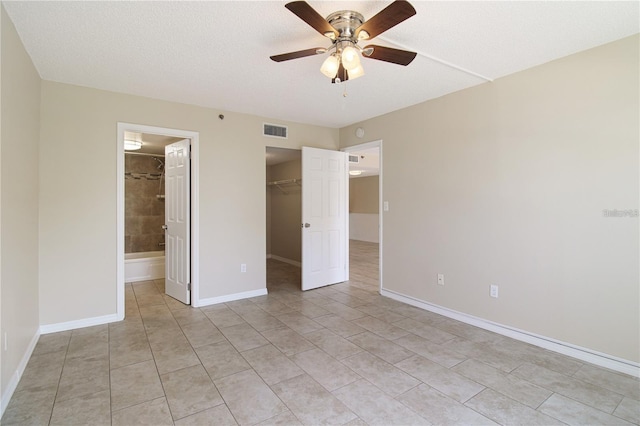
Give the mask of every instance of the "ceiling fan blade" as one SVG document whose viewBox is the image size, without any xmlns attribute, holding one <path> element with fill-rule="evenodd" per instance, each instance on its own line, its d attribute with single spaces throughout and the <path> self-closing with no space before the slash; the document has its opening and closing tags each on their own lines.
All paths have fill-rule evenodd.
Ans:
<svg viewBox="0 0 640 426">
<path fill-rule="evenodd" d="M 416 14 L 416 11 L 410 3 L 404 0 L 396 0 L 384 9 L 361 25 L 361 26 L 356 29 L 356 36 L 358 36 L 362 39 L 370 39 L 382 33 Z M 361 37 L 360 34 L 361 31 L 366 31 L 368 37 Z"/>
<path fill-rule="evenodd" d="M 396 49 L 388 47 L 373 45 L 369 45 L 364 48 L 365 49 L 373 48 L 373 52 L 369 55 L 364 56 L 369 58 L 388 62 L 405 66 L 411 63 L 418 53 L 404 50 Z"/>
<path fill-rule="evenodd" d="M 325 37 L 328 33 L 333 35 L 334 38 L 340 34 L 320 15 L 307 3 L 304 1 L 294 1 L 287 4 L 284 6 Z"/>
<path fill-rule="evenodd" d="M 334 83 L 339 83 L 344 82 L 348 80 L 348 74 L 347 70 L 343 67 L 342 63 L 340 63 L 337 74 L 336 75 L 332 80 L 331 82 Z"/>
<path fill-rule="evenodd" d="M 271 59 L 276 62 L 281 62 L 294 59 L 321 54 L 326 52 L 326 48 L 311 48 L 308 49 L 276 55 L 270 56 L 270 60 Z"/>
</svg>

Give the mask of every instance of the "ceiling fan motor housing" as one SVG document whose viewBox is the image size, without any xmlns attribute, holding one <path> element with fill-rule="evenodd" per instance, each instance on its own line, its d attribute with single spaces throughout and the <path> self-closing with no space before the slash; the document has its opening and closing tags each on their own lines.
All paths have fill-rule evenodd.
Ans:
<svg viewBox="0 0 640 426">
<path fill-rule="evenodd" d="M 339 34 L 338 39 L 343 41 L 348 40 L 355 44 L 357 41 L 356 29 L 360 27 L 365 21 L 363 15 L 357 12 L 348 10 L 342 10 L 330 14 L 326 19 L 329 24 L 338 31 Z"/>
</svg>

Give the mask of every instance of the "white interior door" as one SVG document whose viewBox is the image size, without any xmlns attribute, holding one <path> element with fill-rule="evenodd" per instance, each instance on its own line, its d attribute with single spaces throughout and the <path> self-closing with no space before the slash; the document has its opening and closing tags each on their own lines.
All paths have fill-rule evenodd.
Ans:
<svg viewBox="0 0 640 426">
<path fill-rule="evenodd" d="M 303 147 L 302 154 L 302 290 L 308 290 L 348 280 L 348 201 L 347 154 L 343 152 Z"/>
<path fill-rule="evenodd" d="M 190 304 L 190 154 L 190 139 L 185 139 L 169 145 L 165 147 L 165 244 L 165 290 L 166 294 L 186 304 Z"/>
</svg>

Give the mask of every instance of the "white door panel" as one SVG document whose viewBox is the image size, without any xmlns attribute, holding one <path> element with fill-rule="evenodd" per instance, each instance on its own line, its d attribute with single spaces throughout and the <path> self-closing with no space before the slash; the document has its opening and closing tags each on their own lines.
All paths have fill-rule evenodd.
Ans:
<svg viewBox="0 0 640 426">
<path fill-rule="evenodd" d="M 304 147 L 302 151 L 302 215 L 303 219 L 302 236 L 302 289 L 307 290 L 348 280 L 347 262 L 348 254 L 348 199 L 347 154 L 342 152 Z"/>
<path fill-rule="evenodd" d="M 165 219 L 166 223 L 165 254 L 166 263 L 165 286 L 166 294 L 186 304 L 190 304 L 190 174 L 190 160 L 189 156 L 190 140 L 185 139 L 165 146 Z"/>
</svg>

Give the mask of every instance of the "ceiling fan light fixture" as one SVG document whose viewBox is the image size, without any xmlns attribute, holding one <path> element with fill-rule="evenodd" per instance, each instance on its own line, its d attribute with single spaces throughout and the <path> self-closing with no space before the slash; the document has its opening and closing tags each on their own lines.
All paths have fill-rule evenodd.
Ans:
<svg viewBox="0 0 640 426">
<path fill-rule="evenodd" d="M 348 71 L 350 72 L 360 66 L 361 66 L 358 51 L 354 46 L 348 46 L 342 50 L 341 58 L 343 66 Z"/>
<path fill-rule="evenodd" d="M 370 34 L 365 30 L 360 30 L 357 37 L 359 41 L 360 40 L 365 40 L 370 38 Z"/>
<path fill-rule="evenodd" d="M 348 72 L 349 80 L 353 80 L 362 76 L 365 74 L 364 70 L 361 64 L 355 68 L 351 70 L 348 70 Z"/>
<path fill-rule="evenodd" d="M 338 71 L 340 62 L 335 55 L 330 55 L 323 63 L 320 70 L 323 74 L 329 78 L 334 78 Z"/>
<path fill-rule="evenodd" d="M 124 140 L 124 150 L 130 151 L 137 150 L 141 149 L 142 145 L 142 142 L 133 140 Z"/>
<path fill-rule="evenodd" d="M 362 171 L 360 170 L 351 170 L 350 172 L 349 170 L 349 175 L 354 176 L 358 176 L 362 174 Z"/>
</svg>

